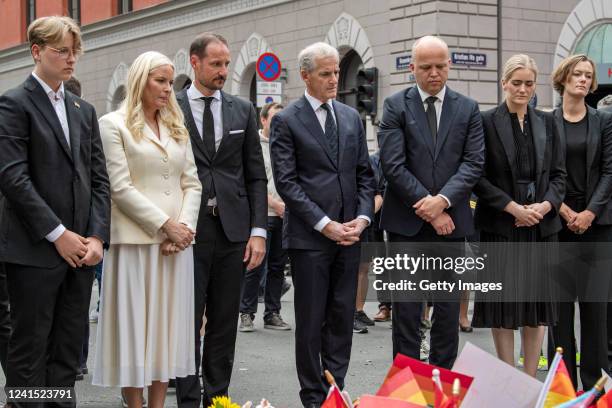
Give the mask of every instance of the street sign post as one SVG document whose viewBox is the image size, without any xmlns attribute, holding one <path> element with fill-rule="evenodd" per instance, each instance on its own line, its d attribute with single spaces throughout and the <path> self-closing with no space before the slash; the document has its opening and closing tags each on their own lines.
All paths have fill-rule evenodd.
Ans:
<svg viewBox="0 0 612 408">
<path fill-rule="evenodd" d="M 263 53 L 258 59 L 256 65 L 256 70 L 259 76 L 262 80 L 271 82 L 277 80 L 281 73 L 281 63 L 279 59 L 275 54 L 271 53 Z"/>
</svg>

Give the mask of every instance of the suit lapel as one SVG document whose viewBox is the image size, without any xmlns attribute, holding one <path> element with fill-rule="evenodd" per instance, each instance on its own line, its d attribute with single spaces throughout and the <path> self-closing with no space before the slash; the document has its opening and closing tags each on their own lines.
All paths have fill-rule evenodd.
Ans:
<svg viewBox="0 0 612 408">
<path fill-rule="evenodd" d="M 80 148 L 80 132 L 81 128 L 80 123 L 81 115 L 80 106 L 74 97 L 69 92 L 65 92 L 65 102 L 68 122 L 69 126 L 70 144 L 73 162 L 74 162 L 75 166 L 78 164 Z"/>
<path fill-rule="evenodd" d="M 200 151 L 210 162 L 212 159 L 208 154 L 203 142 L 202 138 L 199 133 L 190 107 L 189 100 L 186 89 L 177 94 L 177 101 L 183 112 L 184 117 L 185 125 L 188 130 L 191 137 L 192 145 L 195 145 Z"/>
<path fill-rule="evenodd" d="M 600 125 L 596 111 L 592 107 L 587 107 L 588 122 L 587 141 L 586 147 L 587 149 L 587 181 L 587 186 L 590 186 L 589 182 L 590 170 L 592 167 L 598 147 L 600 143 L 600 131 L 601 133 Z"/>
<path fill-rule="evenodd" d="M 301 100 L 301 106 L 299 106 L 298 117 L 304 126 L 318 142 L 322 147 L 333 166 L 336 167 L 336 160 L 333 159 L 330 148 L 323 130 L 315 113 L 305 96 Z"/>
<path fill-rule="evenodd" d="M 406 92 L 407 103 L 407 107 L 411 115 L 414 119 L 422 140 L 427 146 L 433 159 L 435 151 L 433 141 L 427 125 L 427 120 L 421 98 L 416 85 Z"/>
<path fill-rule="evenodd" d="M 512 172 L 513 180 L 517 181 L 517 176 L 515 167 L 516 155 L 512 126 L 510 114 L 504 101 L 497 109 L 493 118 L 494 126 L 505 151 L 509 166 Z"/>
<path fill-rule="evenodd" d="M 343 108 L 338 102 L 334 101 L 332 103 L 336 120 L 336 124 L 338 135 L 338 164 L 342 162 L 344 150 L 345 150 L 348 135 L 345 133 L 346 126 L 341 126 L 348 124 L 348 118 L 345 116 Z"/>
<path fill-rule="evenodd" d="M 545 121 L 539 116 L 531 106 L 528 106 L 529 121 L 531 122 L 531 130 L 533 134 L 533 139 L 536 156 L 536 181 L 538 181 L 542 172 L 544 163 L 544 155 L 546 147 L 546 139 L 547 137 Z"/>
<path fill-rule="evenodd" d="M 160 139 L 161 139 L 161 135 L 164 130 L 161 129 L 164 128 L 163 124 L 159 123 L 160 138 L 158 138 L 150 127 L 146 124 L 144 126 L 143 131 L 143 135 L 160 149 L 165 152 L 166 150 Z"/>
<path fill-rule="evenodd" d="M 39 83 L 31 76 L 28 78 L 29 82 L 26 87 L 32 92 L 29 95 L 32 102 L 41 113 L 51 128 L 58 142 L 62 147 L 68 158 L 72 161 L 72 155 L 56 113 L 48 97 Z"/>
<path fill-rule="evenodd" d="M 434 158 L 437 158 L 443 145 L 448 135 L 450 127 L 454 120 L 457 111 L 456 98 L 457 98 L 456 94 L 447 87 L 445 96 L 442 104 L 441 115 L 437 135 L 437 140 L 435 148 L 435 154 Z"/>
<path fill-rule="evenodd" d="M 216 157 L 226 144 L 230 143 L 229 134 L 232 125 L 233 105 L 232 97 L 221 90 L 222 109 L 223 135 L 215 156 Z"/>
</svg>

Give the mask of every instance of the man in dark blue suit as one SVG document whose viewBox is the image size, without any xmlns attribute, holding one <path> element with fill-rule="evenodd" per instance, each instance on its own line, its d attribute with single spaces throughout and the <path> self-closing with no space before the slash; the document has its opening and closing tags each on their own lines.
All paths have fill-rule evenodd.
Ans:
<svg viewBox="0 0 612 408">
<path fill-rule="evenodd" d="M 337 50 L 325 43 L 316 43 L 302 50 L 298 57 L 301 76 L 306 85 L 305 95 L 274 116 L 271 127 L 270 145 L 273 173 L 278 193 L 286 204 L 283 229 L 283 246 L 289 249 L 295 290 L 296 340 L 296 365 L 301 388 L 300 397 L 305 407 L 319 407 L 325 398 L 327 387 L 321 370 L 328 369 L 342 389 L 350 358 L 353 321 L 360 253 L 359 238 L 373 216 L 375 181 L 368 159 L 368 151 L 361 119 L 355 110 L 334 100 L 337 92 L 339 68 L 339 58 Z"/>
<path fill-rule="evenodd" d="M 434 242 L 451 243 L 454 252 L 441 255 L 461 256 L 463 239 L 474 232 L 469 200 L 472 189 L 481 176 L 484 163 L 484 137 L 478 106 L 475 101 L 453 91 L 446 86 L 450 64 L 449 52 L 446 43 L 437 37 L 427 36 L 414 42 L 410 67 L 416 78 L 416 86 L 396 93 L 385 100 L 383 116 L 378 134 L 382 167 L 387 183 L 381 217 L 381 229 L 388 231 L 389 242 Z M 458 342 L 459 297 L 456 301 L 435 302 L 431 338 L 430 363 L 448 368 L 452 366 L 457 354 Z M 419 359 L 420 341 L 419 327 L 423 302 L 394 302 L 393 307 L 393 354 L 400 353 Z M 429 247 L 439 249 L 440 243 Z"/>
</svg>

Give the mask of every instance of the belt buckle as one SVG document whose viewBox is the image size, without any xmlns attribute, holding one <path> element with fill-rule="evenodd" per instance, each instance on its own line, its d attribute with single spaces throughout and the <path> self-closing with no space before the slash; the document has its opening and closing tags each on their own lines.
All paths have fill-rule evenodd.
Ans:
<svg viewBox="0 0 612 408">
<path fill-rule="evenodd" d="M 218 207 L 219 206 L 215 205 L 213 206 L 212 207 L 212 214 L 214 217 L 218 217 L 219 213 L 218 215 Z"/>
</svg>

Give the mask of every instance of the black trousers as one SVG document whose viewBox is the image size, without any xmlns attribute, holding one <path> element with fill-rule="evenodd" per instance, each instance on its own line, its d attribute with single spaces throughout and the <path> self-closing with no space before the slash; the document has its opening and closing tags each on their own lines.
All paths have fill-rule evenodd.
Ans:
<svg viewBox="0 0 612 408">
<path fill-rule="evenodd" d="M 233 367 L 241 288 L 245 268 L 243 259 L 246 246 L 245 242 L 234 243 L 229 241 L 224 232 L 219 218 L 201 211 L 198 223 L 198 231 L 204 231 L 201 236 L 197 236 L 194 251 L 195 345 L 196 375 L 176 379 L 176 391 L 178 406 L 194 408 L 199 407 L 203 401 L 204 408 L 211 405 L 213 397 L 227 395 Z M 203 353 L 200 353 L 201 343 L 200 332 L 205 312 L 206 320 Z M 200 364 L 202 373 L 204 392 L 202 397 L 199 379 Z"/>
<path fill-rule="evenodd" d="M 6 273 L 4 263 L 0 263 L 0 364 L 6 377 L 7 367 L 6 368 L 7 357 L 7 352 L 8 344 L 11 332 L 10 317 L 10 310 L 8 294 Z"/>
<path fill-rule="evenodd" d="M 250 271 L 246 271 L 243 284 L 240 311 L 242 313 L 254 315 L 257 311 L 258 301 L 258 293 L 262 277 L 266 273 L 265 296 L 265 304 L 264 321 L 272 313 L 279 313 L 281 309 L 281 297 L 282 285 L 284 281 L 284 269 L 288 258 L 287 251 L 282 248 L 282 218 L 275 216 L 269 216 L 267 225 L 266 256 L 261 265 Z"/>
<path fill-rule="evenodd" d="M 456 300 L 448 301 L 433 301 L 432 327 L 430 333 L 430 348 L 429 363 L 445 368 L 451 369 L 457 356 L 459 340 L 459 294 L 457 291 Z M 400 353 L 412 358 L 419 359 L 421 339 L 420 330 L 420 324 L 423 312 L 424 301 L 395 301 L 391 304 L 393 308 L 392 319 L 393 356 Z M 449 247 L 442 253 L 436 248 L 432 248 L 430 252 L 426 250 L 424 255 L 445 257 L 450 256 L 464 256 L 464 239 L 450 239 L 437 235 L 431 224 L 425 224 L 418 234 L 410 237 L 392 233 L 388 233 L 389 242 L 408 242 L 457 243 L 448 252 Z"/>
<path fill-rule="evenodd" d="M 581 353 L 580 366 L 580 377 L 584 390 L 589 390 L 594 386 L 601 375 L 601 369 L 608 370 L 608 338 L 607 325 L 603 323 L 608 321 L 607 310 L 609 305 L 605 302 L 594 302 L 584 298 L 595 289 L 588 285 L 594 285 L 607 288 L 610 284 L 610 275 L 612 271 L 599 269 L 596 261 L 607 258 L 607 254 L 601 252 L 606 250 L 601 244 L 592 246 L 588 243 L 599 243 L 612 241 L 612 226 L 604 226 L 594 225 L 581 235 L 577 235 L 564 227 L 559 234 L 559 242 L 574 242 L 580 244 L 573 247 L 576 253 L 572 260 L 564 265 L 565 288 L 573 288 L 579 304 L 580 320 L 580 349 Z M 552 330 L 554 347 L 549 349 L 549 358 L 553 359 L 555 347 L 562 347 L 564 351 L 563 358 L 575 388 L 577 387 L 576 344 L 574 325 L 575 302 L 560 302 L 559 307 L 559 318 L 558 323 Z"/>
<path fill-rule="evenodd" d="M 289 249 L 294 286 L 296 368 L 301 388 L 300 399 L 304 406 L 311 404 L 320 405 L 325 399 L 328 387 L 322 371 L 326 369 L 332 373 L 339 387 L 343 388 L 351 353 L 353 320 L 355 306 L 360 250 L 360 244 L 347 247 L 332 244 L 324 250 L 307 250 Z"/>
<path fill-rule="evenodd" d="M 5 264 L 10 302 L 10 315 L 12 331 L 9 341 L 7 360 L 7 387 L 32 387 L 36 386 L 59 387 L 73 387 L 79 364 L 82 343 L 94 275 L 92 268 L 73 269 L 63 262 L 57 268 L 41 268 L 11 264 Z M 76 406 L 75 403 L 54 404 L 32 403 L 28 404 L 12 403 L 12 407 L 25 407 Z"/>
</svg>

